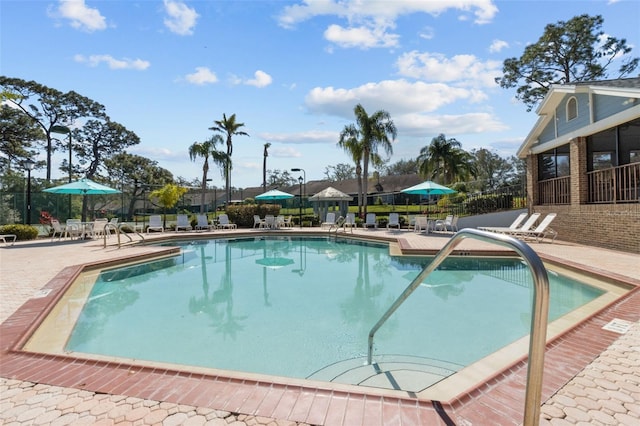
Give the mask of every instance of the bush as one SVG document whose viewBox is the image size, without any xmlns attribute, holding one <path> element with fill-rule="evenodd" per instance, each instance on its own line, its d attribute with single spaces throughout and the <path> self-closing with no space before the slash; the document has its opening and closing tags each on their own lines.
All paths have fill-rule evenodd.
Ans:
<svg viewBox="0 0 640 426">
<path fill-rule="evenodd" d="M 245 205 L 228 205 L 225 211 L 229 218 L 229 221 L 235 224 L 239 227 L 245 227 L 252 228 L 254 223 L 253 216 L 258 214 L 261 218 L 267 215 L 279 216 L 281 206 L 277 204 L 247 204 Z"/>
<path fill-rule="evenodd" d="M 12 234 L 16 235 L 16 240 L 33 240 L 37 238 L 38 234 L 38 229 L 30 225 L 12 224 L 0 226 L 0 234 Z"/>
</svg>

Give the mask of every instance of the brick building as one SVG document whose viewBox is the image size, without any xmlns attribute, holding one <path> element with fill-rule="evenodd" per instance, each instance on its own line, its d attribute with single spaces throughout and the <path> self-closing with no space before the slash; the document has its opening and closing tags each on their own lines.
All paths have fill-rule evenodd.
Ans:
<svg viewBox="0 0 640 426">
<path fill-rule="evenodd" d="M 558 215 L 552 225 L 562 240 L 636 253 L 640 253 L 640 77 L 552 86 L 537 110 L 538 120 L 516 154 L 527 161 L 527 181 L 528 203 L 532 212 L 549 213 L 555 211 Z"/>
</svg>

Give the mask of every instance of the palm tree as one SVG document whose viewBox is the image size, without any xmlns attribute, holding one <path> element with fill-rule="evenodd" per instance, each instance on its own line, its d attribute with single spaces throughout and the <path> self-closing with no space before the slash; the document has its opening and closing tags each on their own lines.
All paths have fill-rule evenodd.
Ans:
<svg viewBox="0 0 640 426">
<path fill-rule="evenodd" d="M 422 148 L 418 157 L 418 165 L 420 174 L 437 182 L 444 184 L 451 183 L 457 178 L 462 178 L 463 180 L 476 173 L 472 155 L 461 149 L 461 143 L 454 138 L 446 139 L 445 134 L 441 134 L 436 137 L 434 137 L 429 145 Z"/>
<path fill-rule="evenodd" d="M 347 134 L 348 138 L 355 138 L 360 146 L 362 154 L 363 169 L 362 174 L 363 214 L 366 215 L 367 211 L 368 177 L 368 167 L 370 161 L 376 164 L 380 164 L 382 160 L 378 152 L 381 148 L 387 155 L 391 155 L 393 151 L 391 141 L 396 139 L 397 130 L 387 111 L 381 110 L 377 111 L 370 116 L 368 116 L 363 106 L 359 103 L 354 109 L 356 120 L 356 125 L 351 128 L 347 127 L 345 130 L 349 129 Z"/>
<path fill-rule="evenodd" d="M 362 217 L 362 166 L 361 166 L 363 154 L 362 146 L 357 139 L 358 135 L 358 132 L 355 126 L 353 124 L 345 126 L 339 137 L 338 146 L 344 149 L 351 157 L 355 164 L 358 189 L 358 213 L 359 217 Z"/>
<path fill-rule="evenodd" d="M 268 142 L 264 144 L 263 159 L 263 192 L 266 192 L 266 175 L 267 171 L 266 167 L 267 165 L 268 149 L 271 145 L 272 144 Z"/>
<path fill-rule="evenodd" d="M 236 115 L 234 114 L 227 118 L 225 113 L 223 115 L 223 119 L 214 121 L 214 126 L 209 129 L 226 135 L 227 155 L 224 171 L 225 175 L 226 195 L 227 204 L 231 199 L 231 182 L 232 156 L 233 147 L 232 144 L 232 135 L 241 135 L 250 136 L 246 132 L 237 130 L 244 126 L 244 123 L 236 123 Z"/>
<path fill-rule="evenodd" d="M 191 160 L 194 161 L 199 157 L 204 158 L 203 168 L 202 187 L 200 209 L 200 213 L 204 213 L 205 200 L 207 176 L 209 169 L 209 157 L 212 158 L 213 163 L 223 167 L 227 164 L 227 154 L 216 149 L 216 145 L 224 143 L 222 136 L 215 134 L 208 140 L 204 142 L 196 142 L 189 147 L 189 155 Z"/>
</svg>

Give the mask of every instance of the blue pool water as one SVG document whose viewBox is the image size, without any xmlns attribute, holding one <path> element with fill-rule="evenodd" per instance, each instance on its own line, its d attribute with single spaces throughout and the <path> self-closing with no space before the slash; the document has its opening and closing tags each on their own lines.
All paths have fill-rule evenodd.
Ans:
<svg viewBox="0 0 640 426">
<path fill-rule="evenodd" d="M 182 246 L 182 253 L 174 257 L 103 271 L 97 279 L 65 349 L 70 351 L 302 378 L 337 362 L 367 356 L 367 333 L 398 296 L 432 257 L 390 257 L 387 245 L 326 238 L 264 237 L 202 240 L 170 244 Z M 462 368 L 528 334 L 533 290 L 529 269 L 518 259 L 461 257 L 449 259 L 424 282 L 376 334 L 374 357 L 392 354 L 447 361 Z M 603 291 L 551 272 L 550 277 L 550 322 L 599 296 Z"/>
</svg>

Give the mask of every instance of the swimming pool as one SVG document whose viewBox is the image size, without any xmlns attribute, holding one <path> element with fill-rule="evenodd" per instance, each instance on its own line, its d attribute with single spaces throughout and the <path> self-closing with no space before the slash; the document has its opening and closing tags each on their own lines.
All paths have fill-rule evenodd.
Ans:
<svg viewBox="0 0 640 426">
<path fill-rule="evenodd" d="M 367 348 L 367 332 L 430 258 L 390 256 L 388 245 L 327 238 L 261 237 L 205 240 L 176 243 L 183 248 L 180 255 L 145 263 L 105 270 L 85 282 L 86 294 L 64 351 L 214 368 L 272 375 L 378 386 L 375 378 L 362 379 L 371 371 L 361 371 Z M 519 259 L 462 257 L 450 259 L 421 286 L 379 331 L 373 357 L 422 378 L 420 383 L 411 383 L 417 392 L 528 334 L 531 304 L 532 286 L 528 270 Z M 551 273 L 551 321 L 598 297 L 603 291 L 559 274 Z"/>
</svg>

